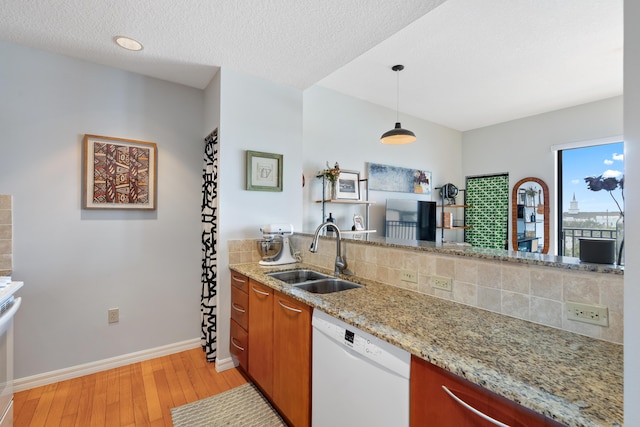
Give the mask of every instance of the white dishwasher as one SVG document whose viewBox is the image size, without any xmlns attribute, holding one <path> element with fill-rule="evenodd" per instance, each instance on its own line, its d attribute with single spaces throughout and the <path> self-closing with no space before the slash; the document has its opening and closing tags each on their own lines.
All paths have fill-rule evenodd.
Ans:
<svg viewBox="0 0 640 427">
<path fill-rule="evenodd" d="M 405 351 L 333 317 L 315 308 L 312 320 L 313 331 L 312 390 L 312 427 L 409 426 L 409 394 L 410 354 Z"/>
</svg>

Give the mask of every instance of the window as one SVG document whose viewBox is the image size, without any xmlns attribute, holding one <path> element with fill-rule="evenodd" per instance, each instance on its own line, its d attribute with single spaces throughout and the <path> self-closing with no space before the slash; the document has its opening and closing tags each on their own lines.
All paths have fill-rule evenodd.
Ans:
<svg viewBox="0 0 640 427">
<path fill-rule="evenodd" d="M 619 184 L 624 175 L 624 142 L 579 147 L 558 150 L 558 175 L 560 179 L 558 187 L 558 254 L 579 257 L 579 239 L 583 237 L 596 238 L 616 239 L 616 223 L 624 210 L 624 201 L 622 191 Z M 592 176 L 595 180 L 590 190 L 590 184 L 584 180 Z"/>
</svg>

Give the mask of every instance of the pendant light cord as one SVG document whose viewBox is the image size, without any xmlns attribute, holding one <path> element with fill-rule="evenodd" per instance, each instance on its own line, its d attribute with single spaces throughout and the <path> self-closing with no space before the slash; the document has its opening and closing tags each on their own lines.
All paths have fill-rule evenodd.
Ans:
<svg viewBox="0 0 640 427">
<path fill-rule="evenodd" d="M 399 122 L 399 92 L 400 94 L 399 85 L 399 76 L 400 70 L 398 70 L 396 71 L 397 77 L 397 107 L 396 109 L 397 113 L 396 122 Z"/>
</svg>

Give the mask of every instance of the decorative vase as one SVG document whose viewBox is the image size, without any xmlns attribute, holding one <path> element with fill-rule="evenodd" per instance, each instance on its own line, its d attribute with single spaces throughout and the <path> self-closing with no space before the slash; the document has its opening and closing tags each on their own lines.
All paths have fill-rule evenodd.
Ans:
<svg viewBox="0 0 640 427">
<path fill-rule="evenodd" d="M 328 181 L 327 180 L 328 185 L 327 186 L 327 199 L 330 200 L 335 200 L 336 198 L 336 182 Z"/>
<path fill-rule="evenodd" d="M 622 213 L 616 222 L 616 264 L 620 266 L 624 266 L 624 213 Z"/>
</svg>

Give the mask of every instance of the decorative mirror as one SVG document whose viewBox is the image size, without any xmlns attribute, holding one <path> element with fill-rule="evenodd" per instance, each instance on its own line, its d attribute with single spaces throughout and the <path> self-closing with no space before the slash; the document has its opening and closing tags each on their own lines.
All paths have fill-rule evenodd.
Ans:
<svg viewBox="0 0 640 427">
<path fill-rule="evenodd" d="M 549 236 L 549 195 L 548 188 L 545 182 L 538 178 L 528 177 L 517 182 L 512 191 L 512 244 L 513 250 L 546 254 L 549 252 L 550 243 Z"/>
</svg>

